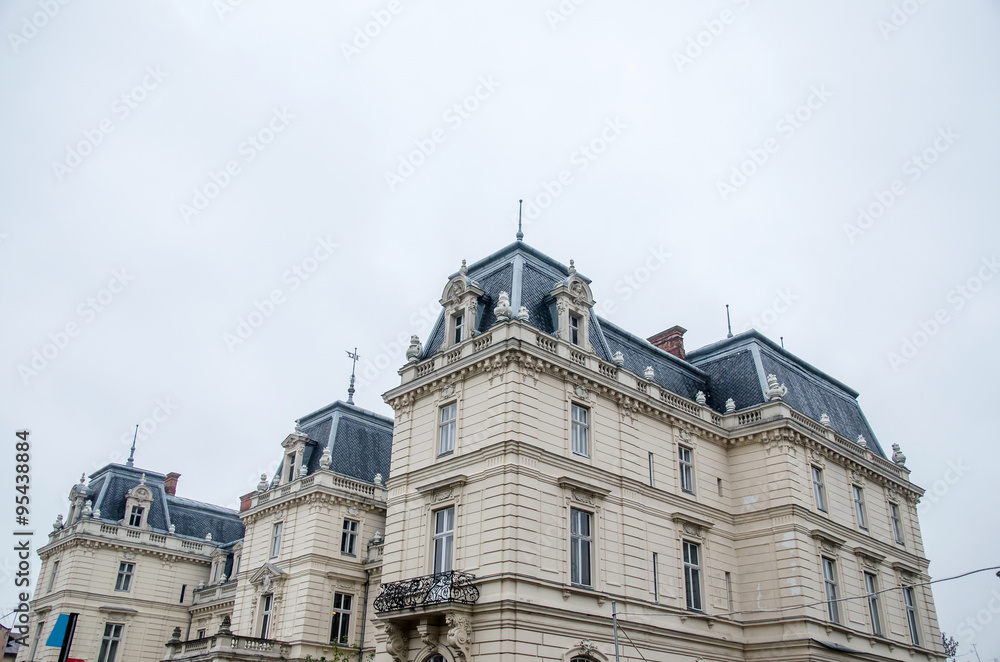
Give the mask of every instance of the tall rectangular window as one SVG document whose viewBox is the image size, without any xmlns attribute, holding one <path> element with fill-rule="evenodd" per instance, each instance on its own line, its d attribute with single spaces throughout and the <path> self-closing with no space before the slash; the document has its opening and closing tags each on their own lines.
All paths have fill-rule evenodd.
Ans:
<svg viewBox="0 0 1000 662">
<path fill-rule="evenodd" d="M 570 315 L 569 320 L 570 342 L 575 345 L 580 345 L 580 323 L 581 321 L 579 317 L 575 315 Z"/>
<path fill-rule="evenodd" d="M 59 560 L 55 560 L 52 565 L 51 574 L 49 580 L 47 592 L 51 592 L 53 589 L 55 580 L 57 575 L 59 564 Z"/>
<path fill-rule="evenodd" d="M 34 662 L 35 657 L 38 645 L 44 633 L 44 629 L 45 621 L 39 621 L 36 627 L 36 633 L 32 642 L 30 654 L 27 662 Z"/>
<path fill-rule="evenodd" d="M 129 520 L 129 526 L 137 527 L 141 526 L 144 508 L 140 506 L 132 506 L 130 513 Z"/>
<path fill-rule="evenodd" d="M 352 520 L 346 518 L 343 522 L 341 545 L 341 553 L 349 555 L 355 556 L 359 522 Z"/>
<path fill-rule="evenodd" d="M 272 612 L 273 602 L 273 594 L 264 594 L 261 599 L 261 616 L 259 638 L 263 639 L 267 639 L 270 632 Z"/>
<path fill-rule="evenodd" d="M 900 511 L 898 504 L 890 502 L 889 505 L 890 514 L 892 529 L 895 541 L 899 544 L 904 544 Z"/>
<path fill-rule="evenodd" d="M 731 573 L 726 571 L 724 575 L 726 591 L 727 605 L 728 611 L 731 615 L 734 611 L 732 586 Z"/>
<path fill-rule="evenodd" d="M 439 433 L 439 445 L 438 456 L 451 453 L 455 450 L 456 440 L 457 416 L 457 401 L 440 408 Z"/>
<path fill-rule="evenodd" d="M 280 550 L 283 525 L 283 522 L 278 522 L 273 525 L 271 546 L 270 553 L 270 558 L 274 558 L 278 557 Z"/>
<path fill-rule="evenodd" d="M 690 448 L 682 446 L 678 446 L 678 451 L 680 478 L 680 485 L 683 492 L 694 494 L 693 464 L 693 454 Z"/>
<path fill-rule="evenodd" d="M 825 587 L 825 593 L 828 606 L 828 617 L 831 623 L 839 624 L 840 620 L 836 575 L 836 567 L 834 561 L 826 557 L 822 557 L 822 562 Z"/>
<path fill-rule="evenodd" d="M 878 585 L 876 576 L 868 572 L 864 572 L 864 578 L 868 607 L 873 634 L 877 636 L 882 636 L 882 631 L 880 619 L 878 596 Z"/>
<path fill-rule="evenodd" d="M 134 564 L 130 562 L 120 562 L 114 591 L 128 592 L 131 586 L 134 570 Z"/>
<path fill-rule="evenodd" d="M 286 482 L 292 482 L 295 478 L 295 468 L 296 454 L 292 453 L 286 456 L 287 466 L 287 478 Z"/>
<path fill-rule="evenodd" d="M 109 623 L 105 625 L 104 633 L 102 639 L 98 658 L 98 662 L 116 662 L 121 642 L 124 624 L 118 623 Z"/>
<path fill-rule="evenodd" d="M 658 554 L 655 552 L 652 553 L 652 567 L 653 589 L 654 602 L 658 603 L 659 593 L 658 561 Z"/>
<path fill-rule="evenodd" d="M 915 602 L 915 597 L 913 587 L 907 586 L 902 588 L 907 619 L 911 640 L 914 645 L 919 646 L 920 644 Z"/>
<path fill-rule="evenodd" d="M 814 490 L 815 503 L 818 510 L 825 512 L 827 511 L 825 493 L 825 489 L 823 481 L 823 471 L 818 467 L 812 465 L 812 475 Z"/>
<path fill-rule="evenodd" d="M 867 524 L 865 510 L 864 497 L 863 488 L 856 485 L 852 486 L 854 503 L 857 521 L 858 525 L 860 529 L 867 530 Z"/>
<path fill-rule="evenodd" d="M 350 626 L 353 596 L 339 593 L 334 593 L 332 620 L 330 638 L 331 643 L 343 645 L 349 644 L 350 636 Z"/>
<path fill-rule="evenodd" d="M 433 574 L 451 572 L 453 566 L 455 516 L 455 507 L 448 507 L 434 512 L 433 561 Z"/>
<path fill-rule="evenodd" d="M 179 600 L 179 604 L 183 604 L 186 594 L 186 590 L 187 586 L 188 585 L 184 584 L 181 589 Z"/>
<path fill-rule="evenodd" d="M 683 540 L 683 559 L 686 603 L 687 609 L 701 611 L 702 607 L 700 555 L 700 545 Z"/>
<path fill-rule="evenodd" d="M 464 314 L 459 314 L 454 316 L 454 345 L 462 342 L 464 335 Z"/>
<path fill-rule="evenodd" d="M 648 452 L 649 476 L 649 485 L 654 487 L 654 456 L 652 452 Z"/>
<path fill-rule="evenodd" d="M 593 542 L 592 529 L 592 515 L 585 511 L 570 509 L 570 544 L 571 560 L 570 566 L 571 584 L 588 587 L 592 587 L 592 546 Z"/>
<path fill-rule="evenodd" d="M 572 449 L 573 453 L 585 457 L 589 457 L 589 408 L 574 404 L 571 405 L 571 435 Z"/>
</svg>

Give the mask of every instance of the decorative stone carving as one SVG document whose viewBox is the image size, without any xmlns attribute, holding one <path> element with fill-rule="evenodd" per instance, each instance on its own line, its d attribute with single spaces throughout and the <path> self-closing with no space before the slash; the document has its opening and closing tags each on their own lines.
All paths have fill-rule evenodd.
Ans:
<svg viewBox="0 0 1000 662">
<path fill-rule="evenodd" d="M 784 384 L 779 385 L 777 377 L 773 374 L 769 374 L 767 377 L 767 383 L 768 387 L 765 393 L 765 396 L 768 401 L 775 401 L 780 400 L 787 394 L 788 390 Z"/>
<path fill-rule="evenodd" d="M 385 486 L 383 477 L 381 473 L 376 473 L 374 477 L 373 476 L 373 481 L 375 485 L 384 488 Z"/>
<path fill-rule="evenodd" d="M 352 505 L 348 508 L 348 514 L 353 517 L 355 517 L 359 514 L 359 510 L 356 506 Z"/>
<path fill-rule="evenodd" d="M 87 518 L 91 517 L 93 513 L 92 508 L 92 501 L 88 499 L 85 503 L 81 513 L 83 517 Z"/>
<path fill-rule="evenodd" d="M 590 505 L 594 505 L 594 500 L 593 495 L 587 492 L 580 490 L 571 490 L 571 498 L 575 501 L 586 504 Z"/>
<path fill-rule="evenodd" d="M 725 411 L 727 414 L 735 412 L 736 408 L 735 401 L 731 398 L 727 398 L 725 405 Z"/>
<path fill-rule="evenodd" d="M 698 404 L 703 406 L 707 403 L 707 398 L 704 392 L 698 391 L 696 395 L 695 400 Z"/>
<path fill-rule="evenodd" d="M 685 534 L 692 536 L 701 537 L 701 532 L 700 528 L 696 525 L 689 523 L 683 523 L 683 530 Z"/>
<path fill-rule="evenodd" d="M 445 399 L 450 397 L 455 394 L 456 390 L 455 386 L 452 382 L 442 387 L 440 391 L 440 399 Z"/>
<path fill-rule="evenodd" d="M 266 474 L 262 473 L 260 477 L 260 480 L 257 486 L 257 492 L 265 492 L 268 488 L 269 485 Z"/>
<path fill-rule="evenodd" d="M 854 483 L 861 484 L 863 481 L 863 477 L 861 473 L 855 470 L 851 470 L 851 481 Z"/>
<path fill-rule="evenodd" d="M 433 498 L 434 502 L 438 502 L 447 500 L 453 497 L 454 493 L 453 488 L 447 488 L 435 492 Z"/>
<path fill-rule="evenodd" d="M 175 627 L 172 633 L 170 643 L 180 643 L 181 631 L 181 627 Z"/>
<path fill-rule="evenodd" d="M 857 439 L 857 443 L 861 446 L 863 447 L 867 447 L 867 442 L 864 436 L 860 434 L 859 434 Z"/>
<path fill-rule="evenodd" d="M 94 509 L 92 515 L 93 519 L 99 519 L 101 515 L 101 513 L 100 509 Z"/>
<path fill-rule="evenodd" d="M 213 538 L 211 532 L 208 532 L 205 537 L 205 539 L 207 542 L 211 542 Z"/>
<path fill-rule="evenodd" d="M 384 629 L 386 636 L 386 641 L 385 648 L 388 655 L 392 658 L 394 662 L 406 662 L 407 656 L 407 644 L 402 631 L 399 627 L 389 622 L 385 622 Z"/>
<path fill-rule="evenodd" d="M 320 468 L 323 470 L 328 470 L 332 463 L 332 454 L 329 447 L 324 447 L 324 448 L 319 461 Z"/>
<path fill-rule="evenodd" d="M 306 464 L 302 463 L 300 466 L 299 474 L 299 478 L 304 477 L 308 474 L 308 468 Z"/>
<path fill-rule="evenodd" d="M 202 580 L 198 583 L 197 587 L 199 590 L 204 588 L 205 586 L 205 582 L 206 581 Z"/>
<path fill-rule="evenodd" d="M 529 321 L 530 315 L 528 309 L 523 304 L 519 309 L 517 315 L 517 319 L 525 322 Z"/>
<path fill-rule="evenodd" d="M 223 617 L 220 628 L 218 632 L 219 635 L 228 636 L 232 635 L 231 628 L 231 618 L 227 615 Z"/>
<path fill-rule="evenodd" d="M 410 344 L 406 351 L 406 358 L 408 363 L 414 363 L 418 361 L 420 355 L 422 354 L 423 348 L 418 335 L 413 334 L 410 339 Z"/>
<path fill-rule="evenodd" d="M 644 371 L 644 375 L 645 379 L 652 381 L 655 377 L 655 369 L 651 366 L 647 366 Z"/>
<path fill-rule="evenodd" d="M 446 622 L 448 626 L 447 640 L 449 645 L 455 653 L 456 659 L 464 661 L 471 658 L 472 631 L 471 622 L 467 617 L 450 611 L 446 616 Z"/>
<path fill-rule="evenodd" d="M 55 521 L 53 525 L 53 531 L 57 531 L 64 528 L 63 518 L 63 514 L 58 514 Z"/>
<path fill-rule="evenodd" d="M 578 384 L 574 386 L 574 392 L 576 396 L 582 399 L 587 400 L 589 397 L 589 391 L 583 386 Z"/>
<path fill-rule="evenodd" d="M 460 266 L 459 273 L 463 275 L 466 275 L 468 271 L 466 259 L 463 259 Z"/>
<path fill-rule="evenodd" d="M 498 322 L 504 322 L 510 320 L 513 315 L 513 311 L 510 305 L 509 294 L 505 291 L 500 291 L 498 299 L 498 305 L 493 309 Z"/>
<path fill-rule="evenodd" d="M 598 650 L 597 646 L 589 639 L 584 639 L 580 641 L 578 647 L 579 651 L 584 655 L 589 656 Z"/>
<path fill-rule="evenodd" d="M 127 560 L 131 561 L 135 559 L 137 557 L 136 556 L 135 552 L 131 551 L 126 551 L 123 553 L 123 557 Z"/>
<path fill-rule="evenodd" d="M 168 533 L 171 535 L 175 535 L 176 525 L 172 524 L 171 524 L 168 529 Z"/>
<path fill-rule="evenodd" d="M 901 452 L 899 444 L 893 442 L 892 447 L 893 452 L 892 455 L 892 461 L 899 466 L 904 466 L 906 461 L 906 456 Z"/>
<path fill-rule="evenodd" d="M 624 366 L 625 362 L 623 354 L 621 351 L 616 351 L 611 358 L 613 362 L 620 367 Z"/>
<path fill-rule="evenodd" d="M 832 427 L 831 420 L 828 414 L 824 413 L 820 415 L 819 423 L 825 427 L 830 428 Z"/>
<path fill-rule="evenodd" d="M 691 434 L 689 430 L 682 428 L 679 432 L 679 437 L 683 443 L 690 443 L 691 439 Z"/>
</svg>

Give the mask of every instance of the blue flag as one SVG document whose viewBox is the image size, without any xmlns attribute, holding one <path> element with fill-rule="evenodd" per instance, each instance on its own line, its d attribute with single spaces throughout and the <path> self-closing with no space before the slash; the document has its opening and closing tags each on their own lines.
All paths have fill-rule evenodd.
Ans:
<svg viewBox="0 0 1000 662">
<path fill-rule="evenodd" d="M 56 647 L 62 647 L 66 634 L 69 621 L 69 614 L 59 614 L 56 622 L 46 642 L 45 646 Z"/>
</svg>

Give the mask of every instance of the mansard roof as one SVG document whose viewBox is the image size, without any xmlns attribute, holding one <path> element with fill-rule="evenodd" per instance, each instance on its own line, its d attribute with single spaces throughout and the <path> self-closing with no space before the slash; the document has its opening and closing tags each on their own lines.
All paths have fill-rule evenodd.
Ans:
<svg viewBox="0 0 1000 662">
<path fill-rule="evenodd" d="M 348 403 L 337 401 L 298 420 L 302 433 L 309 437 L 305 450 L 303 460 L 311 474 L 320 469 L 319 461 L 325 448 L 330 448 L 332 460 L 329 470 L 372 484 L 375 474 L 381 474 L 384 479 L 388 479 L 390 466 L 393 420 Z"/>
<path fill-rule="evenodd" d="M 598 357 L 610 363 L 619 350 L 624 357 L 624 368 L 641 376 L 648 365 L 654 367 L 654 381 L 667 390 L 694 401 L 699 390 L 706 395 L 708 406 L 721 413 L 731 397 L 739 410 L 765 403 L 766 375 L 773 374 L 788 387 L 786 403 L 817 422 L 824 413 L 829 416 L 834 430 L 848 439 L 865 438 L 868 448 L 882 457 L 886 457 L 857 402 L 857 392 L 790 353 L 754 329 L 688 353 L 685 361 L 598 316 L 592 310 L 589 327 L 589 340 Z M 589 285 L 590 279 L 521 241 L 517 241 L 466 267 L 464 274 L 467 282 L 476 284 L 484 293 L 479 300 L 474 328 L 477 335 L 486 331 L 497 322 L 493 311 L 501 291 L 508 292 L 513 312 L 525 305 L 530 315 L 528 323 L 542 333 L 554 336 L 556 332 L 556 305 L 550 293 L 574 274 Z M 442 310 L 424 348 L 420 361 L 440 351 L 444 337 L 445 322 Z M 450 282 L 463 272 L 457 272 L 448 277 Z"/>
<path fill-rule="evenodd" d="M 202 540 L 210 532 L 215 543 L 226 543 L 242 539 L 244 535 L 244 526 L 236 511 L 210 504 L 167 494 L 164 489 L 165 475 L 159 473 L 118 464 L 109 464 L 91 475 L 86 490 L 86 497 L 92 501 L 92 509 L 100 511 L 100 521 L 119 522 L 126 517 L 125 509 L 128 492 L 137 486 L 145 474 L 145 484 L 154 494 L 145 520 L 153 530 L 162 533 L 167 533 L 171 524 L 175 527 L 174 535 Z"/>
</svg>

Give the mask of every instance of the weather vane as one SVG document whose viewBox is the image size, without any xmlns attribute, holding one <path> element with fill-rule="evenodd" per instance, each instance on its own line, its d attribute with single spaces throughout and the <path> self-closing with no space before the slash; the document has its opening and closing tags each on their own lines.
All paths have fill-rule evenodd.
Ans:
<svg viewBox="0 0 1000 662">
<path fill-rule="evenodd" d="M 356 364 L 360 357 L 357 352 L 357 347 L 355 347 L 354 352 L 347 350 L 347 354 L 352 360 L 352 373 L 350 381 L 350 385 L 348 391 L 348 399 L 347 403 L 353 405 L 353 396 L 355 392 L 354 383 L 355 385 L 355 372 Z"/>
</svg>

